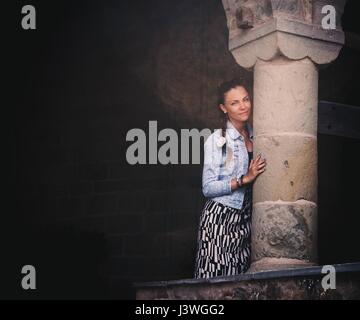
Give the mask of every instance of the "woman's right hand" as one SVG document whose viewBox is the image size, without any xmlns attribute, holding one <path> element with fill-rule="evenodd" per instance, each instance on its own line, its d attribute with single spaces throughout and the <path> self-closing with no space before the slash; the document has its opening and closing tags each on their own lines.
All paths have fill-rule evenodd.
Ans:
<svg viewBox="0 0 360 320">
<path fill-rule="evenodd" d="M 265 171 L 266 169 L 266 159 L 261 158 L 261 154 L 258 154 L 256 158 L 251 160 L 248 173 L 243 177 L 243 183 L 245 184 L 252 183 L 257 177 L 259 175 Z"/>
</svg>

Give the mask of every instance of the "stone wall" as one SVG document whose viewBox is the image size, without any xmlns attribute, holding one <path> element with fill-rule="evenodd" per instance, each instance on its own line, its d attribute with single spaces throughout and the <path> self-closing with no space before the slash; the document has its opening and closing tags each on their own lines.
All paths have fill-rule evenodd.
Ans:
<svg viewBox="0 0 360 320">
<path fill-rule="evenodd" d="M 360 300 L 360 292 L 359 263 L 353 264 L 348 264 L 336 265 L 336 288 L 325 290 L 322 285 L 322 279 L 324 276 L 321 272 L 321 266 L 317 267 L 305 267 L 286 270 L 266 271 L 226 277 L 218 277 L 211 279 L 187 279 L 176 281 L 136 284 L 137 292 L 135 297 L 139 300 Z"/>
</svg>

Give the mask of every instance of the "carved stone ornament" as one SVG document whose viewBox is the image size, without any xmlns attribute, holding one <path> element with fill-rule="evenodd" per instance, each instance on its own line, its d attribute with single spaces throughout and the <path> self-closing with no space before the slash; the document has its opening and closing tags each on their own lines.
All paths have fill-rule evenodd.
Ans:
<svg viewBox="0 0 360 320">
<path fill-rule="evenodd" d="M 238 64 L 246 68 L 252 68 L 258 59 L 270 60 L 280 56 L 284 56 L 290 59 L 297 60 L 309 57 L 315 64 L 325 64 L 335 60 L 345 40 L 341 25 L 341 19 L 346 0 L 222 0 L 226 15 L 229 32 L 229 49 L 233 54 Z M 324 29 L 321 22 L 326 14 L 321 11 L 327 4 L 335 7 L 336 17 L 336 27 L 332 29 Z"/>
</svg>

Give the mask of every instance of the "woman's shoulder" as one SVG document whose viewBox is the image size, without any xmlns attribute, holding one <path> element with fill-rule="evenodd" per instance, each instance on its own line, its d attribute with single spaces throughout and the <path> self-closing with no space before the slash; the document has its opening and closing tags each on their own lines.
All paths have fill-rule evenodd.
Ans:
<svg viewBox="0 0 360 320">
<path fill-rule="evenodd" d="M 221 136 L 221 129 L 215 129 L 214 132 L 209 135 L 205 142 L 206 145 L 212 145 L 217 142 L 217 141 Z"/>
</svg>

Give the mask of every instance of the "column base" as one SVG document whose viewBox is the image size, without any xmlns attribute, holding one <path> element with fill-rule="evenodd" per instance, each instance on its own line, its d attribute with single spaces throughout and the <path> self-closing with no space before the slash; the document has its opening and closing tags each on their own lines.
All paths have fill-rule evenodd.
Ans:
<svg viewBox="0 0 360 320">
<path fill-rule="evenodd" d="M 247 273 L 251 273 L 261 271 L 275 270 L 292 268 L 301 267 L 315 266 L 317 264 L 316 263 L 304 260 L 297 259 L 281 258 L 263 258 L 259 260 L 251 263 L 251 265 Z"/>
</svg>

